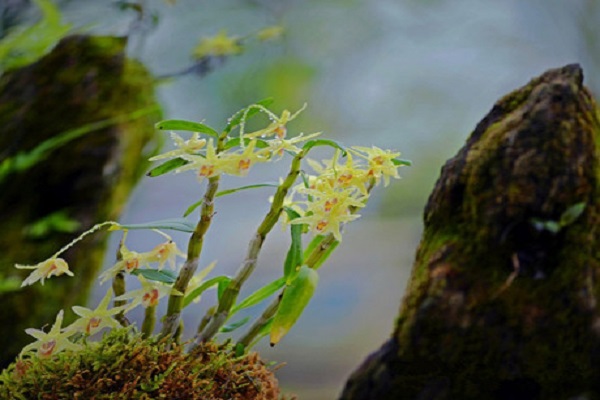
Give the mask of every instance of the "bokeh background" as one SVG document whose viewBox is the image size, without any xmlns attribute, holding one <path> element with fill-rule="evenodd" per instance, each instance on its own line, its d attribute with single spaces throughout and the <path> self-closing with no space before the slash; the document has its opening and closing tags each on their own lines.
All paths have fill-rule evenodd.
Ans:
<svg viewBox="0 0 600 400">
<path fill-rule="evenodd" d="M 393 182 L 386 190 L 378 190 L 360 219 L 348 227 L 341 246 L 322 269 L 319 289 L 293 331 L 275 349 L 261 344 L 257 348 L 265 358 L 287 364 L 277 371 L 282 387 L 304 399 L 335 399 L 352 370 L 391 334 L 420 235 L 422 211 L 444 161 L 455 154 L 476 124 L 499 98 L 547 69 L 575 62 L 583 65 L 587 85 L 598 94 L 600 82 L 600 2 L 596 0 L 507 0 L 500 2 L 472 0 L 215 0 L 140 1 L 150 15 L 137 23 L 133 11 L 122 11 L 111 1 L 75 0 L 59 2 L 65 18 L 82 30 L 96 34 L 131 34 L 129 50 L 158 77 L 184 69 L 191 64 L 190 52 L 201 38 L 225 30 L 231 35 L 244 36 L 269 25 L 282 25 L 286 34 L 277 41 L 249 46 L 243 54 L 231 58 L 205 76 L 187 75 L 162 82 L 157 88 L 165 118 L 200 120 L 219 129 L 235 110 L 266 97 L 274 97 L 274 111 L 295 110 L 308 103 L 306 111 L 288 126 L 291 131 L 311 133 L 317 130 L 346 145 L 374 145 L 401 151 L 403 158 L 412 160 L 414 166 L 401 169 L 402 180 Z M 242 260 L 248 240 L 267 209 L 270 191 L 260 189 L 220 198 L 203 257 L 205 265 L 216 259 L 218 273 L 233 274 Z M 143 179 L 131 199 L 121 221 L 134 223 L 178 216 L 202 195 L 203 189 L 191 173 Z M 261 254 L 258 270 L 243 295 L 278 277 L 289 241 L 287 234 L 276 228 Z M 278 165 L 260 166 L 247 178 L 254 182 L 274 181 L 287 170 L 284 160 Z M 144 252 L 162 240 L 153 233 L 136 232 L 129 235 L 128 247 Z M 187 338 L 216 294 L 208 293 L 198 305 L 186 310 Z M 113 237 L 108 251 L 107 268 L 111 263 L 119 237 Z M 246 184 L 247 180 L 225 179 L 222 188 Z M 187 235 L 173 235 L 181 247 L 186 247 Z M 260 306 L 248 311 L 250 315 L 260 313 Z M 96 292 L 96 300 L 103 295 L 103 289 Z"/>
</svg>

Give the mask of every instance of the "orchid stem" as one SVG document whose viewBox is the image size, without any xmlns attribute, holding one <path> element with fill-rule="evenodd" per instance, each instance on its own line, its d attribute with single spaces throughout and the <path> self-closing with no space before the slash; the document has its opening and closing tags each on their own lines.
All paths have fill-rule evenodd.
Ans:
<svg viewBox="0 0 600 400">
<path fill-rule="evenodd" d="M 265 239 L 267 235 L 272 229 L 277 222 L 283 209 L 283 203 L 289 190 L 295 182 L 300 172 L 301 162 L 306 153 L 305 151 L 300 151 L 293 159 L 287 176 L 283 182 L 278 188 L 274 196 L 270 209 L 255 233 L 249 244 L 246 257 L 235 276 L 223 293 L 220 299 L 216 312 L 210 321 L 203 330 L 196 335 L 194 347 L 214 337 L 227 320 L 231 309 L 235 302 L 242 286 L 255 269 L 257 263 L 257 259 Z"/>
</svg>

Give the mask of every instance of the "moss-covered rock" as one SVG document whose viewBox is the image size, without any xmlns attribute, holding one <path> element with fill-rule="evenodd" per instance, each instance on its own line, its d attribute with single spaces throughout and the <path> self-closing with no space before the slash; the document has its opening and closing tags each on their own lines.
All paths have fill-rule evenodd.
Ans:
<svg viewBox="0 0 600 400">
<path fill-rule="evenodd" d="M 600 311 L 598 307 L 600 292 L 600 166 L 599 160 L 600 124 L 597 106 L 583 83 L 583 74 L 578 64 L 548 71 L 501 99 L 478 125 L 458 154 L 446 163 L 425 210 L 425 229 L 393 336 L 380 350 L 369 357 L 350 379 L 341 397 L 345 399 L 600 399 Z M 585 203 L 584 213 L 573 221 L 564 218 L 580 203 Z M 558 227 L 558 233 L 544 227 Z"/>
<path fill-rule="evenodd" d="M 234 399 L 270 400 L 279 399 L 278 383 L 273 373 L 255 353 L 237 357 L 233 355 L 230 347 L 211 343 L 203 344 L 190 353 L 183 352 L 182 347 L 153 338 L 145 339 L 125 329 L 109 332 L 98 344 L 91 342 L 84 350 L 75 352 L 71 351 L 60 353 L 51 358 L 41 359 L 36 356 L 26 356 L 12 364 L 0 376 L 0 398 L 5 399 L 170 399 L 203 400 Z"/>
<path fill-rule="evenodd" d="M 83 127 L 94 128 L 88 133 L 54 150 L 30 169 L 9 175 L 0 182 L 0 219 L 2 223 L 0 234 L 0 276 L 5 278 L 19 274 L 22 279 L 28 271 L 15 271 L 14 264 L 37 264 L 53 254 L 76 235 L 99 221 L 117 219 L 134 184 L 140 176 L 145 165 L 143 154 L 151 151 L 154 132 L 153 124 L 160 116 L 154 94 L 153 79 L 142 65 L 125 57 L 125 38 L 80 36 L 64 38 L 52 52 L 33 64 L 0 76 L 0 162 L 31 151 L 41 143 L 62 133 Z M 75 304 L 85 304 L 91 283 L 101 265 L 105 241 L 100 235 L 86 240 L 65 255 L 76 277 L 49 281 L 44 286 L 36 285 L 20 291 L 0 294 L 2 309 L 0 313 L 0 365 L 6 365 L 30 339 L 23 331 L 28 327 L 40 327 L 49 322 L 60 308 L 66 309 Z M 35 237 L 27 227 L 57 212 L 81 224 L 76 232 L 49 231 Z M 132 117 L 132 113 L 142 109 L 155 110 Z"/>
</svg>

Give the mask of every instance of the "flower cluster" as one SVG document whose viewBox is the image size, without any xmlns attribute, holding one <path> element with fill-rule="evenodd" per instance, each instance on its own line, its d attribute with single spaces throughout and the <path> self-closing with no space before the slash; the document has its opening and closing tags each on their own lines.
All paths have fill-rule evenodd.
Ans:
<svg viewBox="0 0 600 400">
<path fill-rule="evenodd" d="M 302 150 L 296 145 L 319 136 L 320 132 L 307 135 L 300 134 L 291 138 L 286 138 L 287 132 L 287 124 L 298 116 L 305 109 L 306 103 L 301 109 L 292 114 L 289 110 L 285 110 L 278 116 L 263 106 L 259 105 L 254 105 L 245 110 L 240 126 L 239 145 L 229 149 L 220 149 L 213 139 L 200 139 L 197 132 L 190 139 L 185 140 L 175 133 L 171 134 L 176 149 L 154 157 L 149 160 L 154 161 L 178 158 L 185 161 L 185 165 L 176 168 L 173 172 L 178 173 L 191 170 L 196 172 L 199 181 L 224 174 L 235 176 L 243 176 L 247 175 L 252 166 L 259 163 L 272 161 L 275 155 L 282 157 L 285 152 L 296 154 Z M 254 109 L 267 115 L 271 122 L 266 128 L 249 133 L 245 133 L 245 122 L 248 113 Z"/>
<path fill-rule="evenodd" d="M 156 230 L 154 231 L 165 237 L 166 241 L 158 245 L 148 252 L 140 253 L 130 250 L 122 243 L 120 249 L 121 259 L 112 267 L 100 275 L 100 283 L 103 283 L 110 279 L 114 278 L 120 272 L 132 273 L 142 267 L 150 267 L 150 263 L 156 263 L 158 270 L 162 270 L 167 262 L 173 271 L 176 269 L 176 258 L 179 257 L 185 258 L 185 254 L 180 251 L 170 236 L 160 231 Z"/>
<path fill-rule="evenodd" d="M 113 290 L 109 289 L 104 297 L 94 310 L 85 307 L 77 306 L 72 307 L 73 312 L 79 317 L 75 322 L 62 329 L 63 313 L 62 309 L 57 316 L 56 321 L 48 333 L 35 329 L 27 329 L 26 332 L 38 340 L 22 349 L 21 354 L 36 350 L 39 357 L 48 357 L 61 351 L 70 349 L 75 350 L 82 346 L 68 339 L 79 333 L 88 336 L 93 335 L 105 328 L 115 329 L 122 326 L 114 316 L 131 310 L 141 304 L 145 307 L 156 306 L 161 298 L 170 294 L 183 295 L 171 287 L 160 282 L 146 280 L 141 273 L 136 275 L 141 284 L 141 289 L 131 291 L 113 298 Z M 140 253 L 129 250 L 123 242 L 120 247 L 121 258 L 115 265 L 104 272 L 99 278 L 101 283 L 113 278 L 119 273 L 134 273 L 145 267 L 150 268 L 152 263 L 156 265 L 155 271 L 161 271 L 167 263 L 174 271 L 176 267 L 176 257 L 186 257 L 178 248 L 170 236 L 160 231 L 154 231 L 167 238 L 165 242 L 159 244 L 148 252 Z M 43 285 L 44 279 L 64 273 L 73 276 L 65 260 L 53 257 L 34 266 L 28 266 L 16 265 L 20 269 L 35 269 L 23 282 L 23 286 L 32 284 L 39 280 Z M 131 300 L 128 304 L 111 308 L 109 307 L 111 300 L 116 302 Z"/>
<path fill-rule="evenodd" d="M 177 120 L 161 121 L 159 129 L 187 130 L 193 132 L 188 139 L 171 132 L 175 149 L 153 157 L 151 161 L 164 161 L 148 174 L 156 176 L 171 172 L 194 171 L 200 182 L 209 179 L 204 197 L 189 208 L 187 214 L 196 207 L 201 206 L 199 221 L 192 223 L 185 219 L 170 219 L 131 227 L 110 221 L 98 224 L 82 234 L 47 260 L 33 266 L 15 265 L 20 269 L 34 270 L 23 280 L 23 286 L 64 274 L 73 276 L 66 261 L 57 257 L 88 235 L 105 226 L 124 231 L 116 263 L 99 276 L 101 285 L 111 279 L 113 284 L 95 309 L 78 306 L 71 307 L 79 319 L 62 329 L 63 315 L 62 309 L 48 333 L 35 329 L 26 330 L 37 341 L 25 347 L 22 354 L 35 351 L 39 357 L 48 357 L 61 351 L 81 349 L 80 341 L 105 329 L 114 329 L 126 324 L 125 313 L 140 305 L 146 308 L 141 331 L 147 337 L 153 333 L 157 306 L 162 298 L 169 296 L 161 336 L 174 338 L 181 329 L 179 323 L 182 309 L 199 299 L 207 289 L 217 288 L 218 304 L 210 308 L 198 327 L 194 343 L 198 344 L 243 325 L 249 318 L 225 325 L 234 313 L 274 296 L 276 300 L 237 343 L 245 350 L 271 330 L 271 344 L 276 343 L 288 332 L 310 299 L 318 281 L 317 270 L 341 241 L 344 225 L 360 217 L 357 212 L 365 206 L 373 188 L 381 183 L 386 187 L 392 178 L 399 178 L 398 168 L 409 163 L 396 158 L 401 154 L 373 146 L 344 148 L 331 140 L 317 138 L 321 133 L 288 135 L 288 124 L 299 116 L 306 106 L 293 113 L 286 109 L 278 115 L 267 109 L 264 101 L 250 106 L 233 115 L 221 133 L 202 123 Z M 205 234 L 208 230 L 214 213 L 214 200 L 220 196 L 251 188 L 266 186 L 277 187 L 269 210 L 258 227 L 239 269 L 234 277 L 223 275 L 204 280 L 215 266 L 215 261 L 198 272 Z M 284 227 L 291 225 L 292 242 L 283 266 L 283 276 L 238 302 L 241 287 L 255 269 L 264 240 L 283 214 L 287 219 Z M 277 184 L 256 184 L 218 192 L 221 175 L 245 176 L 254 164 L 281 160 L 285 153 L 293 156 L 288 175 Z M 149 251 L 140 252 L 129 249 L 125 244 L 128 229 L 152 229 L 165 239 Z M 164 228 L 193 233 L 186 254 L 180 250 L 170 236 L 159 230 Z M 335 149 L 333 157 L 319 162 L 306 158 L 309 151 L 316 146 L 327 146 Z M 262 115 L 268 118 L 265 128 L 246 132 L 246 121 L 254 115 Z M 135 275 L 140 285 L 139 289 L 125 290 L 125 275 Z M 305 250 L 301 236 L 308 231 L 316 235 Z M 303 160 L 314 170 L 314 174 L 305 174 L 302 170 Z M 220 39 L 223 45 L 228 43 L 223 33 Z M 304 182 L 295 184 L 301 174 Z M 184 263 L 178 266 L 178 259 L 185 259 Z M 240 132 L 230 134 L 236 127 Z"/>
<path fill-rule="evenodd" d="M 355 212 L 366 205 L 372 187 L 376 185 L 383 179 L 385 186 L 389 184 L 390 177 L 399 178 L 397 169 L 402 165 L 393 161 L 401 154 L 374 147 L 357 147 L 351 148 L 347 151 L 344 164 L 340 161 L 342 153 L 338 150 L 332 160 L 324 160 L 322 164 L 313 160 L 308 160 L 309 165 L 314 169 L 317 175 L 307 175 L 305 183 L 297 185 L 292 191 L 291 198 L 287 201 L 297 213 L 301 209 L 300 216 L 288 222 L 292 224 L 306 224 L 313 233 L 322 235 L 329 233 L 333 234 L 336 240 L 341 241 L 341 226 L 360 217 Z M 302 195 L 308 200 L 302 201 L 292 200 L 298 194 Z M 353 155 L 357 156 L 362 162 L 354 162 Z"/>
</svg>

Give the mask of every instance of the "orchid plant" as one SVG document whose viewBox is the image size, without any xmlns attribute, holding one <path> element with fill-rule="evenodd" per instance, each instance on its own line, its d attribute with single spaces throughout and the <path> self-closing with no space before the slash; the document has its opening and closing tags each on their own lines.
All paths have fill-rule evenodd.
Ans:
<svg viewBox="0 0 600 400">
<path fill-rule="evenodd" d="M 366 205 L 373 189 L 382 183 L 386 187 L 392 178 L 399 178 L 398 169 L 411 163 L 399 158 L 400 153 L 373 147 L 344 147 L 335 141 L 320 138 L 320 133 L 289 136 L 287 126 L 306 106 L 294 113 L 286 110 L 279 116 L 268 109 L 270 99 L 249 106 L 234 114 L 220 133 L 203 123 L 180 120 L 167 120 L 156 124 L 159 130 L 193 132 L 187 139 L 174 132 L 170 133 L 176 149 L 154 157 L 150 161 L 163 161 L 147 174 L 152 177 L 193 170 L 198 181 L 206 186 L 203 198 L 188 208 L 184 217 L 135 225 L 126 225 L 111 221 L 100 223 L 85 232 L 48 259 L 32 266 L 16 265 L 17 268 L 33 270 L 24 280 L 22 286 L 31 285 L 59 275 L 74 276 L 66 261 L 59 256 L 85 237 L 104 228 L 124 231 L 115 264 L 100 275 L 100 284 L 111 281 L 112 285 L 95 309 L 76 306 L 72 310 L 79 318 L 69 326 L 62 327 L 64 311 L 60 311 L 48 333 L 35 329 L 25 330 L 37 340 L 24 348 L 21 355 L 47 357 L 64 350 L 77 350 L 87 342 L 90 336 L 104 329 L 114 329 L 130 325 L 125 313 L 139 306 L 145 307 L 145 316 L 140 328 L 144 336 L 152 335 L 155 328 L 157 304 L 166 297 L 168 304 L 160 334 L 164 338 L 178 340 L 183 329 L 181 314 L 192 302 L 196 302 L 205 291 L 211 288 L 217 288 L 217 302 L 204 316 L 190 345 L 192 349 L 222 333 L 238 329 L 248 323 L 248 318 L 232 323 L 232 319 L 239 311 L 273 298 L 237 342 L 236 352 L 242 354 L 265 336 L 269 336 L 271 345 L 278 343 L 294 325 L 313 295 L 318 282 L 318 270 L 342 241 L 344 226 L 360 217 L 358 213 Z M 275 187 L 270 208 L 250 240 L 247 253 L 234 277 L 219 275 L 210 277 L 216 263 L 205 263 L 202 257 L 203 243 L 212 221 L 216 198 L 258 187 Z M 260 251 L 266 238 L 278 221 L 291 232 L 291 244 L 282 265 L 282 275 L 242 300 L 238 299 L 241 289 L 256 268 Z M 219 191 L 220 178 L 224 174 L 244 177 L 255 164 L 280 161 L 287 155 L 292 157 L 288 173 L 278 184 L 260 183 Z M 125 244 L 128 231 L 135 229 L 152 229 L 165 240 L 145 253 L 131 250 Z M 181 251 L 165 230 L 176 230 L 191 233 L 186 252 Z M 309 152 L 318 145 L 332 148 L 332 158 L 320 161 L 307 159 Z M 251 132 L 246 131 L 247 121 L 261 113 L 270 120 L 264 128 Z M 127 291 L 125 275 L 133 275 L 139 280 L 141 288 Z M 192 223 L 186 217 L 199 209 L 199 218 Z M 313 170 L 313 174 L 303 171 L 303 160 Z M 311 238 L 307 246 L 302 245 L 305 234 Z"/>
</svg>

